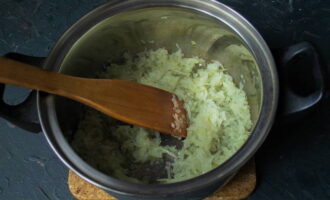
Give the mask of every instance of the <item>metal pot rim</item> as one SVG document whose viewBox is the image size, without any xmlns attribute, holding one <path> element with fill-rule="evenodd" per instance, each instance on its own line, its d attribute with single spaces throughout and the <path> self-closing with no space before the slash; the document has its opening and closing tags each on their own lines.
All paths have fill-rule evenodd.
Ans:
<svg viewBox="0 0 330 200">
<path fill-rule="evenodd" d="M 273 58 L 268 47 L 262 37 L 251 24 L 235 11 L 228 7 L 218 2 L 211 0 L 151 0 L 147 1 L 141 0 L 128 0 L 124 1 L 118 0 L 117 1 L 108 3 L 95 9 L 83 17 L 69 29 L 59 40 L 51 52 L 45 63 L 45 68 L 54 71 L 58 71 L 60 64 L 75 41 L 90 28 L 102 20 L 120 12 L 148 7 L 159 6 L 175 6 L 189 9 L 209 15 L 225 23 L 236 31 L 248 45 L 255 56 L 261 73 L 263 85 L 263 98 L 260 115 L 257 123 L 250 137 L 240 150 L 224 163 L 211 171 L 190 180 L 170 184 L 154 185 L 146 185 L 130 183 L 112 178 L 98 171 L 87 164 L 73 151 L 65 139 L 58 124 L 54 104 L 54 98 L 39 92 L 37 97 L 39 118 L 47 140 L 59 158 L 72 170 L 86 180 L 106 190 L 127 195 L 146 196 L 150 197 L 157 196 L 168 196 L 188 193 L 216 183 L 228 177 L 235 172 L 249 160 L 264 141 L 272 125 L 276 111 L 278 98 L 278 79 Z M 220 12 L 223 18 L 218 18 Z"/>
</svg>

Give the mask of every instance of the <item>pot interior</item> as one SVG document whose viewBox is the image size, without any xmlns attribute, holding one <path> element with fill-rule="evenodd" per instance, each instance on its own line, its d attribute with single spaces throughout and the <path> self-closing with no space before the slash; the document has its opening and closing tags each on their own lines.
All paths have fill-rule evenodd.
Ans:
<svg viewBox="0 0 330 200">
<path fill-rule="evenodd" d="M 198 56 L 203 58 L 208 61 L 215 60 L 219 60 L 224 66 L 226 70 L 233 78 L 236 85 L 241 85 L 247 95 L 248 102 L 250 107 L 252 121 L 255 126 L 260 112 L 262 100 L 262 82 L 258 66 L 254 60 L 244 59 L 244 55 L 240 52 L 230 51 L 223 51 L 229 46 L 235 44 L 246 48 L 246 52 L 254 57 L 253 53 L 249 49 L 245 42 L 235 31 L 220 20 L 202 13 L 185 8 L 163 7 L 152 7 L 129 11 L 114 15 L 99 22 L 95 25 L 76 41 L 67 54 L 61 65 L 60 72 L 66 74 L 83 77 L 96 78 L 98 73 L 104 71 L 105 67 L 109 62 L 118 63 L 122 63 L 124 53 L 136 54 L 147 49 L 153 49 L 164 48 L 171 52 L 175 52 L 180 48 L 186 57 Z M 60 97 L 56 97 L 55 104 L 58 122 L 69 143 L 72 141 L 79 122 L 83 116 L 84 112 L 84 106 L 79 103 Z M 156 171 L 149 171 L 148 174 L 155 177 L 159 177 L 159 171 L 164 169 L 153 166 Z"/>
</svg>

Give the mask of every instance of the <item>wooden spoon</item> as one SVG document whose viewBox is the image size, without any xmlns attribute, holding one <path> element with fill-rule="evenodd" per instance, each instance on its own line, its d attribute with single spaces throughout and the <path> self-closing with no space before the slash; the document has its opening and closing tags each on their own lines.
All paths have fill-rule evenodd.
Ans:
<svg viewBox="0 0 330 200">
<path fill-rule="evenodd" d="M 92 107 L 104 113 L 127 123 L 139 126 L 182 137 L 186 137 L 188 124 L 186 117 L 186 112 L 183 106 L 183 102 L 178 100 L 177 96 L 164 90 L 128 81 L 120 80 L 98 79 L 92 79 L 75 77 L 44 70 L 31 65 L 0 57 L 0 82 L 47 92 L 72 99 Z"/>
</svg>

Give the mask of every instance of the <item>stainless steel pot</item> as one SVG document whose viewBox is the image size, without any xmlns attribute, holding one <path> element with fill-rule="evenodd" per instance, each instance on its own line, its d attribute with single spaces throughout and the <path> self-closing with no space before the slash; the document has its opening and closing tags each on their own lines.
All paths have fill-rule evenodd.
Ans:
<svg viewBox="0 0 330 200">
<path fill-rule="evenodd" d="M 254 125 L 253 132 L 242 148 L 233 156 L 223 164 L 215 169 L 198 177 L 178 183 L 158 185 L 146 185 L 130 183 L 118 180 L 106 175 L 95 169 L 82 160 L 70 147 L 70 141 L 82 114 L 81 105 L 66 99 L 39 92 L 37 94 L 37 99 L 39 119 L 43 131 L 49 143 L 60 159 L 72 170 L 88 181 L 102 188 L 120 199 L 199 199 L 208 195 L 217 189 L 253 156 L 265 139 L 274 121 L 279 95 L 279 85 L 273 57 L 267 45 L 255 28 L 239 14 L 222 4 L 211 0 L 120 0 L 103 5 L 87 14 L 71 27 L 59 40 L 43 64 L 44 68 L 50 70 L 82 77 L 92 77 L 101 70 L 108 59 L 115 60 L 120 60 L 123 52 L 128 51 L 135 53 L 147 48 L 153 48 L 164 47 L 170 50 L 175 50 L 178 44 L 187 57 L 197 55 L 209 59 L 219 59 L 226 65 L 229 73 L 233 76 L 236 83 L 245 81 L 244 88 L 247 94 Z M 38 131 L 38 124 L 37 119 L 26 118 L 30 111 L 25 109 L 34 101 L 33 94 L 24 104 L 14 108 L 1 103 L 3 108 L 2 116 L 20 126 L 32 131 Z M 245 68 L 240 67 L 240 62 L 232 64 L 226 62 L 222 49 L 231 44 L 238 44 L 246 47 L 256 60 Z M 291 95 L 290 90 L 285 90 L 290 98 L 302 100 L 299 108 L 288 104 L 289 110 L 297 111 L 305 105 L 304 109 L 314 105 L 322 98 L 322 88 L 318 87 L 314 95 L 308 95 L 308 99 Z M 24 60 L 27 58 L 14 54 L 9 54 L 8 57 Z M 299 53 L 298 49 L 302 48 L 294 47 L 292 57 Z M 14 115 L 9 113 L 21 112 L 23 107 L 25 115 Z M 190 46 L 192 41 L 198 44 L 194 47 Z M 288 63 L 289 58 L 283 63 Z"/>
</svg>

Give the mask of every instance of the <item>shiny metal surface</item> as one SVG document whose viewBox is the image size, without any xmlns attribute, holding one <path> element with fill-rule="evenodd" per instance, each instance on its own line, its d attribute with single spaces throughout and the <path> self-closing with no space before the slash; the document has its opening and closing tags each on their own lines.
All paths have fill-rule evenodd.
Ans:
<svg viewBox="0 0 330 200">
<path fill-rule="evenodd" d="M 96 170 L 83 161 L 79 157 L 71 148 L 68 142 L 72 136 L 81 115 L 81 105 L 62 98 L 57 98 L 40 93 L 38 97 L 39 109 L 39 116 L 47 139 L 57 154 L 66 165 L 88 181 L 105 189 L 118 196 L 123 195 L 127 198 L 149 197 L 153 199 L 167 199 L 175 196 L 179 199 L 184 199 L 189 196 L 199 198 L 205 196 L 219 187 L 226 179 L 243 165 L 255 152 L 264 140 L 272 124 L 277 106 L 278 90 L 278 82 L 273 59 L 267 46 L 262 38 L 258 33 L 247 21 L 234 11 L 227 7 L 214 1 L 190 0 L 128 0 L 108 3 L 96 9 L 81 19 L 64 34 L 52 51 L 46 62 L 45 68 L 64 73 L 86 77 L 92 77 L 103 68 L 104 64 L 110 60 L 120 62 L 124 52 L 136 53 L 148 48 L 153 49 L 163 47 L 171 51 L 175 51 L 178 45 L 188 57 L 197 55 L 209 60 L 221 60 L 237 84 L 244 83 L 244 89 L 247 94 L 255 127 L 250 138 L 242 148 L 229 160 L 217 168 L 199 177 L 183 182 L 164 185 L 142 185 L 124 182 L 112 178 Z M 226 63 L 227 56 L 221 51 L 230 44 L 239 44 L 245 46 L 255 58 L 255 63 L 248 64 L 249 68 L 242 68 L 239 62 L 235 63 Z M 192 45 L 192 40 L 198 44 Z"/>
</svg>

